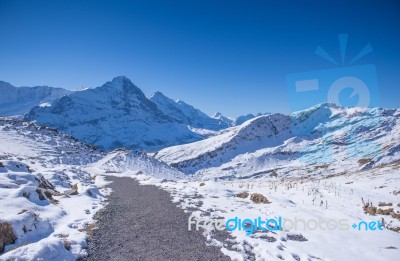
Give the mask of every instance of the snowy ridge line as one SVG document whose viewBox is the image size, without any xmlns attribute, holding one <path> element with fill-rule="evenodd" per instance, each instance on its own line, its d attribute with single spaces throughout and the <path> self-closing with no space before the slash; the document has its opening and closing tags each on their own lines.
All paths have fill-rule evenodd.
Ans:
<svg viewBox="0 0 400 261">
<path fill-rule="evenodd" d="M 161 160 L 185 173 L 198 175 L 205 179 L 224 178 L 248 178 L 270 173 L 274 170 L 279 177 L 307 176 L 332 175 L 340 173 L 343 168 L 353 172 L 400 160 L 400 111 L 395 109 L 372 108 L 367 110 L 360 108 L 343 108 L 330 104 L 321 104 L 307 110 L 287 115 L 276 114 L 258 117 L 247 122 L 240 126 L 226 129 L 211 137 L 197 142 L 165 148 L 154 155 L 157 159 Z"/>
</svg>

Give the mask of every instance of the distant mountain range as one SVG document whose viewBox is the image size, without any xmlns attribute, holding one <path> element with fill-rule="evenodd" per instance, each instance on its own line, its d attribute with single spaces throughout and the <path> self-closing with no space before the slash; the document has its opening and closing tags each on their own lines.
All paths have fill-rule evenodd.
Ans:
<svg viewBox="0 0 400 261">
<path fill-rule="evenodd" d="M 200 140 L 213 135 L 218 131 L 229 127 L 239 125 L 255 116 L 251 114 L 233 119 L 224 116 L 218 113 L 211 117 L 190 105 L 180 100 L 174 101 L 160 92 L 156 92 L 149 98 L 126 77 L 120 76 L 98 88 L 88 88 L 76 91 L 69 91 L 64 89 L 44 86 L 32 87 L 17 87 L 5 82 L 0 82 L 0 116 L 16 117 L 58 129 L 83 141 L 107 150 L 123 147 L 148 151 L 152 151 L 171 146 Z"/>
<path fill-rule="evenodd" d="M 213 118 L 209 116 L 197 109 L 192 106 L 187 104 L 180 100 L 175 101 L 167 97 L 160 92 L 156 92 L 150 97 L 150 101 L 154 102 L 157 106 L 158 109 L 178 123 L 183 123 L 192 127 L 195 128 L 211 130 L 220 130 L 226 128 L 230 126 L 230 123 L 218 118 Z"/>
<path fill-rule="evenodd" d="M 207 136 L 202 130 L 216 131 L 229 127 L 226 123 L 218 119 L 211 118 L 197 109 L 181 101 L 173 101 L 159 92 L 155 93 L 151 98 L 147 98 L 143 92 L 126 77 L 117 77 L 98 88 L 84 90 L 70 94 L 52 102 L 51 106 L 36 106 L 24 116 L 24 120 L 34 121 L 39 124 L 55 128 L 88 143 L 93 144 L 106 150 L 110 150 L 121 147 L 151 151 L 170 146 L 200 140 Z"/>
<path fill-rule="evenodd" d="M 241 125 L 223 130 L 216 135 L 198 142 L 176 146 L 164 149 L 158 152 L 155 157 L 188 174 L 196 174 L 201 176 L 205 179 L 220 179 L 253 178 L 269 175 L 308 177 L 314 175 L 326 175 L 358 171 L 400 161 L 400 109 L 364 108 L 347 108 L 339 107 L 333 104 L 320 104 L 306 110 L 287 115 L 275 114 L 260 116 L 250 120 Z"/>
<path fill-rule="evenodd" d="M 31 108 L 39 105 L 44 106 L 50 104 L 53 100 L 61 98 L 62 96 L 70 94 L 71 92 L 67 90 L 60 88 L 55 88 L 46 86 L 28 87 L 16 87 L 6 82 L 0 81 L 0 116 L 20 117 L 28 112 Z"/>
<path fill-rule="evenodd" d="M 15 90 L 8 87 L 10 95 L 1 97 L 4 104 L 24 104 L 23 97 L 32 97 L 39 105 L 30 110 L 23 118 L 53 127 L 49 128 L 28 122 L 0 117 L 0 211 L 2 222 L 13 228 L 16 240 L 7 242 L 0 260 L 31 260 L 46 259 L 50 248 L 53 256 L 65 260 L 74 260 L 83 256 L 87 245 L 84 228 L 93 221 L 94 214 L 102 208 L 110 189 L 104 187 L 104 175 L 133 177 L 143 184 L 154 184 L 170 192 L 174 202 L 180 202 L 180 207 L 191 211 L 193 216 L 201 216 L 205 213 L 227 219 L 250 211 L 249 216 L 269 215 L 300 216 L 310 220 L 317 220 L 327 216 L 349 221 L 349 228 L 354 221 L 371 219 L 371 214 L 385 222 L 384 230 L 379 232 L 382 244 L 376 245 L 376 236 L 369 233 L 363 233 L 363 243 L 367 242 L 379 252 L 374 259 L 383 256 L 383 260 L 396 260 L 392 242 L 398 242 L 399 220 L 398 192 L 400 161 L 400 109 L 364 108 L 345 108 L 330 104 L 319 104 L 305 110 L 286 115 L 282 114 L 250 115 L 241 119 L 249 119 L 239 126 L 227 127 L 241 123 L 218 114 L 211 117 L 180 101 L 174 101 L 159 93 L 148 98 L 125 77 L 118 77 L 100 87 L 69 93 L 50 102 L 53 90 L 45 88 L 45 95 L 28 94 L 29 90 L 16 98 L 11 95 Z M 343 230 L 315 233 L 288 230 L 265 234 L 256 231 L 251 235 L 237 233 L 234 237 L 216 237 L 211 233 L 206 236 L 222 245 L 237 246 L 228 251 L 246 260 L 253 259 L 245 249 L 277 249 L 268 259 L 281 259 L 282 249 L 291 249 L 284 258 L 299 260 L 301 255 L 310 260 L 336 258 L 331 252 L 332 237 L 337 241 L 343 239 Z M 108 153 L 83 143 L 75 138 L 109 149 L 120 147 L 129 147 L 136 150 L 118 149 Z M 74 251 L 67 251 L 64 237 L 60 237 L 60 232 L 67 234 Z M 345 255 L 357 255 L 359 247 L 356 243 Z M 258 204 L 255 196 L 268 198 L 268 204 Z M 314 257 L 315 244 L 326 247 Z M 360 231 L 354 230 L 354 235 L 359 236 Z M 366 252 L 364 260 L 372 255 Z M 276 244 L 285 248 L 270 247 Z M 150 153 L 138 152 L 140 148 Z M 74 138 L 61 132 L 71 133 Z"/>
</svg>

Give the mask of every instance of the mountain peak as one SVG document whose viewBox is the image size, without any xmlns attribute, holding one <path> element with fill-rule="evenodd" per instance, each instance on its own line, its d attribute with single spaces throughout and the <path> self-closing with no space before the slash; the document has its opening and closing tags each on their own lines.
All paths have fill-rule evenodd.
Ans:
<svg viewBox="0 0 400 261">
<path fill-rule="evenodd" d="M 157 91 L 153 93 L 150 97 L 150 99 L 165 99 L 172 100 L 166 96 L 161 92 L 159 91 Z"/>
<path fill-rule="evenodd" d="M 219 112 L 217 112 L 211 117 L 216 118 L 217 118 L 221 116 L 223 115 Z"/>
<path fill-rule="evenodd" d="M 109 88 L 113 88 L 118 89 L 124 87 L 134 87 L 138 88 L 131 82 L 133 81 L 129 80 L 130 79 L 124 76 L 116 76 L 118 77 L 114 77 L 110 82 L 106 82 L 103 86 L 105 86 Z"/>
<path fill-rule="evenodd" d="M 187 125 L 173 120 L 156 107 L 158 106 L 147 98 L 141 90 L 130 81 L 127 77 L 119 76 L 99 87 L 75 93 L 54 102 L 51 106 L 45 107 L 35 106 L 24 118 L 28 120 L 34 120 L 43 125 L 59 129 L 79 139 L 107 150 L 122 147 L 153 150 L 186 142 L 198 141 L 202 136 L 190 130 Z"/>
<path fill-rule="evenodd" d="M 125 76 L 117 76 L 113 78 L 112 82 L 122 82 L 126 81 L 131 82 L 130 79 Z"/>
<path fill-rule="evenodd" d="M 98 89 L 108 92 L 119 92 L 121 91 L 125 93 L 125 95 L 130 95 L 134 94 L 139 95 L 144 100 L 145 96 L 143 92 L 128 78 L 124 76 L 117 76 L 110 81 L 105 83 L 105 84 L 100 87 L 94 89 Z"/>
<path fill-rule="evenodd" d="M 339 108 L 339 106 L 334 103 L 325 102 L 325 103 L 316 104 L 316 105 L 312 107 L 316 108 Z"/>
<path fill-rule="evenodd" d="M 9 83 L 4 81 L 0 81 L 0 86 L 5 87 L 15 87 L 13 85 Z"/>
</svg>

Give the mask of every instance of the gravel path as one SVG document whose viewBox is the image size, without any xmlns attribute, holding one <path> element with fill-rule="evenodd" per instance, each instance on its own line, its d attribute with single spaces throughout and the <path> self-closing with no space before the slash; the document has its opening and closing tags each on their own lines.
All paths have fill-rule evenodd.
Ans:
<svg viewBox="0 0 400 261">
<path fill-rule="evenodd" d="M 98 225 L 99 229 L 94 231 L 89 240 L 88 256 L 86 260 L 102 261 L 107 260 L 116 260 L 120 261 L 127 260 L 183 260 L 187 261 L 202 260 L 231 260 L 217 248 L 206 246 L 204 237 L 200 232 L 187 230 L 188 215 L 171 202 L 169 193 L 154 186 L 146 185 L 141 185 L 134 179 L 123 177 L 108 177 L 113 183 L 109 184 L 113 191 L 109 198 L 109 203 L 99 215 Z"/>
</svg>

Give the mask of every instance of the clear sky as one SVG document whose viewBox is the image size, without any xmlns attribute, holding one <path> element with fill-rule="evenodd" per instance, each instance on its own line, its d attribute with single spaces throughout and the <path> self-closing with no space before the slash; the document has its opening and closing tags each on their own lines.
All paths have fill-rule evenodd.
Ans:
<svg viewBox="0 0 400 261">
<path fill-rule="evenodd" d="M 340 61 L 338 34 L 348 34 L 347 61 L 353 57 L 369 42 L 375 51 L 351 65 L 376 64 L 381 107 L 400 107 L 400 1 L 236 1 L 232 0 L 172 1 L 99 1 L 38 1 L 0 0 L 0 80 L 9 82 L 16 86 L 46 85 L 71 89 L 82 87 L 97 87 L 119 75 L 127 76 L 148 95 L 157 90 L 174 99 L 181 99 L 209 114 L 219 111 L 228 116 L 262 112 L 289 112 L 289 102 L 285 79 L 288 74 L 341 67 L 325 60 L 315 54 L 316 46 L 321 46 L 336 60 Z"/>
</svg>

